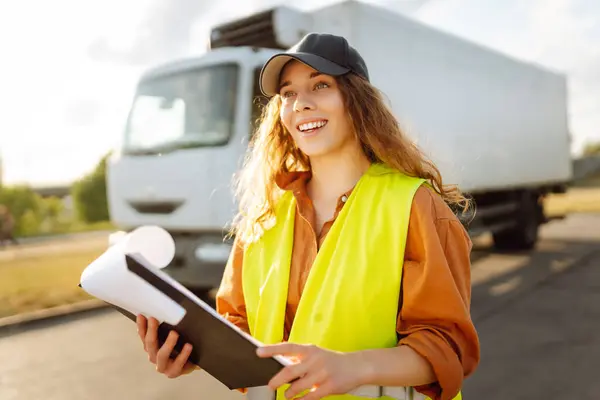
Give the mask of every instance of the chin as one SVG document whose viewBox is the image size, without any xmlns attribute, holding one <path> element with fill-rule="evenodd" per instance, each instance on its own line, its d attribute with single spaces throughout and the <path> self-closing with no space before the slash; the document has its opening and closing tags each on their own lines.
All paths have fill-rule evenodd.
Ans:
<svg viewBox="0 0 600 400">
<path fill-rule="evenodd" d="M 302 133 L 296 131 L 294 137 L 298 147 L 304 154 L 310 158 L 319 158 L 327 156 L 332 156 L 344 150 L 348 145 L 348 138 L 340 134 L 336 135 L 334 132 L 324 128 L 322 131 L 315 134 L 302 135 Z"/>
<path fill-rule="evenodd" d="M 300 150 L 310 158 L 322 157 L 324 156 L 331 155 L 335 153 L 336 147 L 329 145 L 321 145 L 314 143 L 316 144 L 311 144 L 300 146 Z"/>
</svg>

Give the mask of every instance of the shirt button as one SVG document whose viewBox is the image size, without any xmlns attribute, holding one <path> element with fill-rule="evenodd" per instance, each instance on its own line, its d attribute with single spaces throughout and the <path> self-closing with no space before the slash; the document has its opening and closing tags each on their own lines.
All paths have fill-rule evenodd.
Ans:
<svg viewBox="0 0 600 400">
<path fill-rule="evenodd" d="M 344 195 L 341 197 L 341 201 L 345 203 L 347 201 L 347 197 L 348 196 Z"/>
</svg>

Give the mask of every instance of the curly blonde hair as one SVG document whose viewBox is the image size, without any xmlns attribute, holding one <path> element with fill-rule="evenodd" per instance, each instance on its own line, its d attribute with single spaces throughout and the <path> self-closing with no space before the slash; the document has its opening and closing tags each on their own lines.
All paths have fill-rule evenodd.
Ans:
<svg viewBox="0 0 600 400">
<path fill-rule="evenodd" d="M 245 243 L 251 242 L 260 236 L 274 221 L 275 206 L 283 191 L 276 185 L 276 176 L 286 172 L 304 170 L 310 170 L 310 160 L 296 145 L 280 119 L 281 99 L 280 95 L 274 95 L 263 109 L 258 126 L 252 137 L 243 167 L 234 179 L 235 194 L 239 202 L 239 211 L 234 220 L 232 234 Z M 436 192 L 455 210 L 459 208 L 464 212 L 469 208 L 470 200 L 465 197 L 456 185 L 444 185 L 439 170 L 404 132 L 395 116 L 385 102 L 382 93 L 367 81 L 351 73 L 336 78 L 353 131 L 360 143 L 363 151 L 371 163 L 383 163 L 408 175 L 425 179 Z"/>
</svg>

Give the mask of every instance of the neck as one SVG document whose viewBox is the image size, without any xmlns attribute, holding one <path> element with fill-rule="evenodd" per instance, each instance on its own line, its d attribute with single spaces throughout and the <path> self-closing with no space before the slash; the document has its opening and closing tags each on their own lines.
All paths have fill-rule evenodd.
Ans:
<svg viewBox="0 0 600 400">
<path fill-rule="evenodd" d="M 346 151 L 339 154 L 311 158 L 311 165 L 312 177 L 308 185 L 309 196 L 330 200 L 336 199 L 342 194 L 353 188 L 370 166 L 370 162 L 359 148 L 354 151 Z"/>
</svg>

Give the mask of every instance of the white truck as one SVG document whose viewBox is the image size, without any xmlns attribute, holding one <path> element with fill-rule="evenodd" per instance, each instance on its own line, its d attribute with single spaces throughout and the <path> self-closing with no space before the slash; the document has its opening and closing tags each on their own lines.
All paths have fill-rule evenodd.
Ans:
<svg viewBox="0 0 600 400">
<path fill-rule="evenodd" d="M 111 220 L 125 231 L 145 224 L 156 224 L 169 230 L 175 239 L 177 256 L 165 270 L 178 281 L 199 291 L 206 291 L 218 286 L 232 243 L 224 240 L 225 231 L 236 210 L 230 186 L 232 176 L 239 168 L 262 103 L 257 83 L 261 66 L 275 52 L 289 47 L 310 31 L 327 32 L 346 36 L 365 58 L 374 84 L 385 92 L 394 111 L 409 133 L 438 165 L 446 183 L 456 183 L 476 201 L 478 211 L 468 228 L 473 235 L 491 231 L 496 247 L 502 249 L 530 249 L 535 245 L 539 225 L 547 221 L 541 200 L 548 193 L 565 191 L 572 176 L 565 76 L 506 56 L 437 30 L 383 8 L 355 1 L 345 1 L 305 13 L 288 7 L 276 7 L 214 27 L 211 33 L 210 50 L 198 57 L 178 60 L 151 69 L 141 77 L 129 114 L 122 147 L 108 163 L 107 182 Z"/>
</svg>

